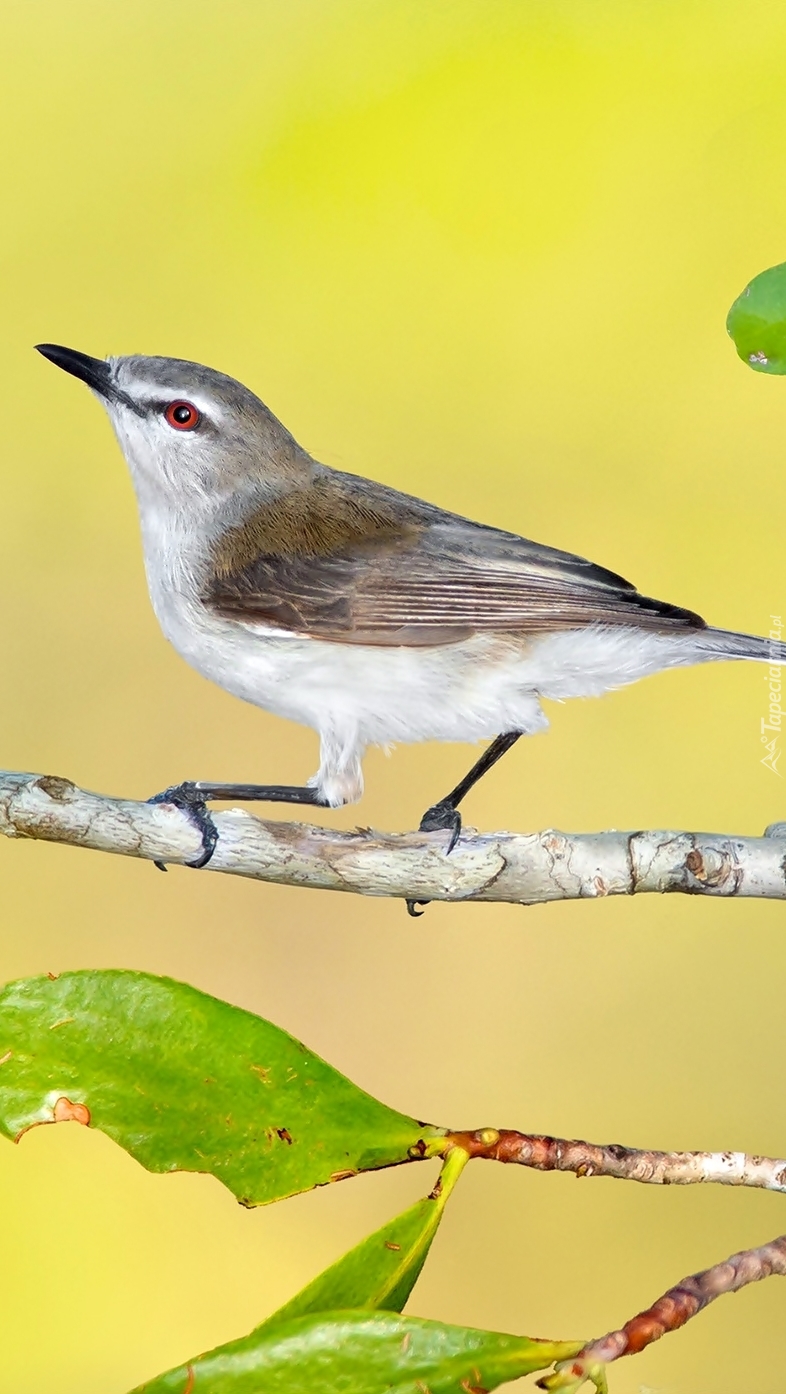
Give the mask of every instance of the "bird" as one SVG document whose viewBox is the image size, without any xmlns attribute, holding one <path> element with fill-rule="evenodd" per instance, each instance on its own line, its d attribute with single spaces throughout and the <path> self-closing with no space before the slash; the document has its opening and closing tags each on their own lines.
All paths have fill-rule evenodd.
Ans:
<svg viewBox="0 0 786 1394">
<path fill-rule="evenodd" d="M 548 727 L 541 700 L 597 696 L 664 669 L 730 659 L 782 663 L 786 644 L 713 627 L 690 609 L 647 597 L 619 575 L 584 558 L 466 518 L 390 487 L 316 462 L 249 387 L 210 367 L 177 358 L 134 355 L 100 359 L 60 345 L 39 344 L 40 354 L 87 385 L 105 407 L 128 466 L 136 495 L 150 600 L 164 635 L 191 666 L 236 697 L 317 730 L 320 741 L 320 769 L 305 785 L 222 784 L 203 780 L 184 781 L 153 797 L 185 809 L 202 832 L 202 855 L 190 865 L 207 865 L 218 837 L 206 805 L 217 800 L 253 800 L 337 807 L 357 801 L 363 793 L 362 759 L 367 747 L 420 741 L 491 742 L 464 777 L 423 813 L 421 831 L 445 831 L 448 854 L 461 834 L 460 804 L 478 781 L 520 738 Z"/>
</svg>

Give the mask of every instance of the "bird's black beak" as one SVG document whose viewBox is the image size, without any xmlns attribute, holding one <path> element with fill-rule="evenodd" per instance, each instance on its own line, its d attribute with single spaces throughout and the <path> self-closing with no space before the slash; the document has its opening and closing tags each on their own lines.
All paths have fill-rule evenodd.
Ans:
<svg viewBox="0 0 786 1394">
<path fill-rule="evenodd" d="M 117 393 L 112 381 L 110 366 L 105 360 L 94 358 L 75 350 L 52 344 L 37 344 L 36 348 L 43 356 L 65 371 L 85 382 L 90 388 L 105 398 L 111 400 L 117 397 Z"/>
</svg>

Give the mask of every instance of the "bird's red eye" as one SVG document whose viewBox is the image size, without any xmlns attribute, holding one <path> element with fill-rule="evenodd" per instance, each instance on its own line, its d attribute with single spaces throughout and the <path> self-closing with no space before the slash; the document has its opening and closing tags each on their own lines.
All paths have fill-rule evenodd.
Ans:
<svg viewBox="0 0 786 1394">
<path fill-rule="evenodd" d="M 178 400 L 170 403 L 166 408 L 164 414 L 166 420 L 169 425 L 178 430 L 192 430 L 197 426 L 200 420 L 200 414 L 194 405 L 186 401 Z"/>
</svg>

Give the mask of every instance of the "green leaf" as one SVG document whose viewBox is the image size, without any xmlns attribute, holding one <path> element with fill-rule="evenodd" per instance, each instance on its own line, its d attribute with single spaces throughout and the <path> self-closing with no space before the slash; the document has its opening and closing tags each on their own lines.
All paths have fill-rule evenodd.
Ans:
<svg viewBox="0 0 786 1394">
<path fill-rule="evenodd" d="M 432 1193 L 370 1235 L 323 1273 L 262 1324 L 267 1327 L 309 1314 L 354 1308 L 378 1308 L 401 1312 L 420 1273 L 443 1214 L 446 1202 L 470 1154 L 455 1146 L 448 1155 L 437 1183 Z"/>
<path fill-rule="evenodd" d="M 755 371 L 779 375 L 786 374 L 786 262 L 765 270 L 755 277 L 735 301 L 729 312 L 726 324 L 740 357 Z"/>
<path fill-rule="evenodd" d="M 152 1172 L 193 1171 L 214 1174 L 246 1205 L 263 1204 L 350 1175 L 439 1152 L 443 1132 L 422 1125 L 376 1101 L 279 1028 L 250 1013 L 171 980 L 134 972 L 100 971 L 30 979 L 11 984 L 0 993 L 0 1130 L 15 1141 L 33 1125 L 75 1119 L 104 1131 Z"/>
<path fill-rule="evenodd" d="M 478 1394 L 577 1354 L 582 1343 L 549 1342 L 456 1326 L 385 1312 L 349 1311 L 307 1316 L 261 1328 L 243 1339 L 224 1346 L 142 1385 L 134 1394 L 315 1394 L 426 1394 Z"/>
</svg>

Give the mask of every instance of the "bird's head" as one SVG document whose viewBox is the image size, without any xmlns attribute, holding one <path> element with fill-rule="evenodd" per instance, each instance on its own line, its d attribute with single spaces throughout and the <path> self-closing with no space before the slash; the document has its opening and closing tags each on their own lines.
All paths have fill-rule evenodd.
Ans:
<svg viewBox="0 0 786 1394">
<path fill-rule="evenodd" d="M 282 424 L 252 392 L 235 379 L 197 363 L 166 357 L 130 356 L 99 359 L 59 345 L 40 344 L 37 350 L 59 367 L 85 382 L 101 401 L 109 415 L 139 493 L 164 494 L 171 504 L 187 506 L 189 501 L 218 504 L 248 487 L 277 487 L 302 468 L 308 458 Z"/>
</svg>

